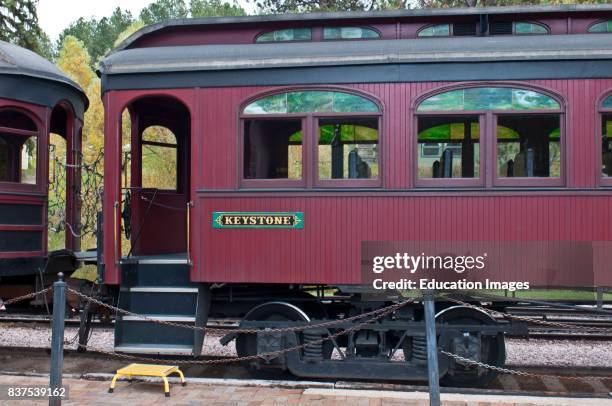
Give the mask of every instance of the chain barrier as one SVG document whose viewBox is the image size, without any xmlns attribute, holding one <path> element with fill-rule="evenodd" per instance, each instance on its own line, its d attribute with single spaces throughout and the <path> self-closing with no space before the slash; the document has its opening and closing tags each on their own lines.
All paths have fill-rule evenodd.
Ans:
<svg viewBox="0 0 612 406">
<path fill-rule="evenodd" d="M 200 360 L 172 359 L 164 359 L 123 354 L 105 350 L 77 342 L 78 332 L 72 339 L 64 340 L 64 345 L 71 345 L 75 344 L 92 352 L 129 360 L 159 363 L 213 365 L 264 359 L 271 359 L 293 351 L 301 350 L 309 346 L 318 345 L 358 330 L 387 316 L 407 305 L 414 302 L 414 298 L 379 309 L 347 318 L 309 325 L 281 328 L 249 329 L 226 329 L 210 327 L 201 327 L 152 319 L 146 316 L 130 312 L 108 304 L 66 286 L 66 290 L 85 300 L 123 314 L 136 316 L 144 320 L 172 326 L 204 331 L 229 332 L 237 334 L 260 333 L 266 334 L 299 332 L 308 329 L 317 329 L 370 317 L 370 318 L 352 326 L 333 333 L 314 341 L 275 351 L 240 357 L 234 357 Z M 612 380 L 612 376 L 575 376 L 544 374 L 520 371 L 488 364 L 467 358 L 442 349 L 437 349 L 440 353 L 462 363 L 506 374 L 526 377 L 563 379 L 576 381 L 605 380 Z M 591 330 L 593 328 L 539 320 L 521 316 L 516 316 L 464 302 L 453 298 L 445 297 L 446 300 L 480 311 L 484 311 L 492 316 L 515 319 L 531 323 L 574 329 L 578 328 Z M 27 294 L 4 301 L 4 305 L 9 305 L 41 295 L 53 290 L 52 286 L 45 289 Z M 603 328 L 597 328 L 598 332 Z"/>
<path fill-rule="evenodd" d="M 497 317 L 507 319 L 512 319 L 529 323 L 561 328 L 596 332 L 612 332 L 612 328 L 591 326 L 582 326 L 564 323 L 536 319 L 524 316 L 513 315 L 495 310 L 488 309 L 481 306 L 474 305 L 469 303 L 446 296 L 445 295 L 444 299 L 466 307 L 485 312 L 493 317 Z"/>
<path fill-rule="evenodd" d="M 345 329 L 313 341 L 295 346 L 275 351 L 240 357 L 223 358 L 208 360 L 163 359 L 137 356 L 102 350 L 82 344 L 76 344 L 80 347 L 100 353 L 124 359 L 151 362 L 158 362 L 184 364 L 212 365 L 263 359 L 271 359 L 290 352 L 300 350 L 309 346 L 318 345 L 330 340 L 334 340 L 339 337 L 360 329 L 389 315 L 415 300 L 410 299 L 387 307 L 378 314 L 367 320 Z M 261 333 L 273 333 L 296 332 L 296 329 L 277 329 L 265 328 L 265 329 L 256 330 Z M 312 326 L 299 327 L 303 330 L 316 327 Z M 345 320 L 339 320 L 334 323 L 347 321 Z"/>
<path fill-rule="evenodd" d="M 85 300 L 105 308 L 121 314 L 138 318 L 141 320 L 169 326 L 201 331 L 208 331 L 220 333 L 255 334 L 261 331 L 261 329 L 232 329 L 212 327 L 203 327 L 168 321 L 160 320 L 143 315 L 135 313 L 116 307 L 84 294 L 67 286 L 66 290 L 76 295 Z M 403 306 L 414 301 L 414 298 L 409 300 L 393 305 L 357 315 L 342 319 L 323 322 L 319 323 L 293 327 L 267 329 L 267 331 L 274 333 L 299 332 L 308 329 L 324 328 L 347 322 L 358 320 L 371 316 L 375 316 L 388 310 L 394 311 Z"/>
<path fill-rule="evenodd" d="M 9 305 L 25 300 L 36 297 L 36 296 L 47 293 L 49 291 L 53 290 L 52 286 L 45 289 L 20 296 L 10 299 L 6 300 L 1 303 L 4 305 Z"/>
<path fill-rule="evenodd" d="M 581 381 L 596 380 L 598 381 L 603 380 L 612 380 L 612 376 L 582 376 L 578 377 L 572 376 L 561 375 L 543 374 L 520 371 L 496 366 L 477 361 L 440 349 L 437 350 L 441 353 L 457 361 L 501 373 L 520 376 L 542 378 L 553 378 Z"/>
</svg>

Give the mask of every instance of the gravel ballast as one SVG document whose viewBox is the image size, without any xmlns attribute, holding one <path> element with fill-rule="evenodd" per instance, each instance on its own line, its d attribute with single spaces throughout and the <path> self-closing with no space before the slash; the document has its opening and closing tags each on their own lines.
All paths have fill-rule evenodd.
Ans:
<svg viewBox="0 0 612 406">
<path fill-rule="evenodd" d="M 532 339 L 528 340 L 522 339 L 506 338 L 506 345 L 507 357 L 506 366 L 580 367 L 612 368 L 612 342 L 608 341 Z M 12 326 L 4 323 L 0 328 L 0 346 L 7 347 L 29 347 L 42 348 L 49 347 L 51 335 L 50 328 L 40 325 Z M 212 356 L 236 356 L 233 342 L 223 347 L 219 342 L 221 334 L 207 334 L 202 354 Z M 93 349 L 105 351 L 113 351 L 114 332 L 110 328 L 95 328 L 92 333 L 89 344 Z M 78 330 L 73 327 L 67 327 L 65 331 L 65 340 L 70 341 L 74 338 Z M 65 348 L 77 349 L 76 342 L 68 343 Z"/>
</svg>

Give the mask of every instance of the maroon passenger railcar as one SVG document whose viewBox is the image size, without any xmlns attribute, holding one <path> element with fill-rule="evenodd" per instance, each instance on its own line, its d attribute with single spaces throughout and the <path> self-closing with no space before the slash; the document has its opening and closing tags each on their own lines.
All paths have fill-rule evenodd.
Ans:
<svg viewBox="0 0 612 406">
<path fill-rule="evenodd" d="M 80 181 L 81 143 L 80 139 L 84 111 L 89 103 L 81 88 L 50 62 L 28 50 L 0 40 L 0 298 L 6 298 L 31 292 L 36 287 L 47 282 L 47 274 L 52 274 L 53 281 L 58 270 L 73 270 L 76 263 L 73 252 L 79 250 L 80 210 Z M 65 177 L 66 181 L 65 196 L 66 208 L 58 208 L 65 211 L 65 222 L 75 233 L 65 232 L 64 249 L 49 253 L 47 245 L 47 228 L 49 164 L 56 156 L 52 151 L 51 133 L 57 134 L 65 140 L 66 162 Z M 50 257 L 60 261 L 51 263 Z"/>
<path fill-rule="evenodd" d="M 365 241 L 436 241 L 601 242 L 595 261 L 604 270 L 612 233 L 612 153 L 609 146 L 612 118 L 612 6 L 567 6 L 559 7 L 427 10 L 270 16 L 171 21 L 144 28 L 126 40 L 100 64 L 105 109 L 104 282 L 120 286 L 119 305 L 160 318 L 202 325 L 210 314 L 243 314 L 243 325 L 268 327 L 314 319 L 337 319 L 385 304 L 361 300 L 361 244 Z M 329 345 L 315 342 L 331 332 L 319 329 L 276 340 L 238 334 L 236 344 L 239 355 L 251 355 L 314 339 L 313 349 L 250 364 L 255 367 L 281 367 L 303 376 L 367 377 L 376 371 L 397 379 L 425 379 L 422 330 L 409 325 L 422 319 L 418 309 L 409 309 L 374 327 L 365 328 Z M 484 314 L 462 308 L 448 308 L 438 315 L 442 323 L 462 325 L 441 335 L 441 345 L 493 364 L 504 364 L 503 327 Z M 202 334 L 144 323 L 124 316 L 117 323 L 116 350 L 145 353 L 200 354 Z M 442 358 L 442 370 L 448 383 L 484 384 L 494 375 Z M 594 273 L 594 285 L 612 285 L 612 271 Z M 403 349 L 408 369 L 389 360 L 397 348 Z M 152 178 L 146 171 L 162 161 L 172 163 Z M 120 244 L 128 218 L 130 231 L 128 252 Z M 335 346 L 346 352 L 342 361 L 329 359 Z M 511 276 L 538 281 L 518 267 Z M 337 291 L 333 297 L 324 297 L 327 289 Z M 318 296 L 306 291 L 316 285 Z M 132 160 L 122 159 L 129 148 Z"/>
</svg>

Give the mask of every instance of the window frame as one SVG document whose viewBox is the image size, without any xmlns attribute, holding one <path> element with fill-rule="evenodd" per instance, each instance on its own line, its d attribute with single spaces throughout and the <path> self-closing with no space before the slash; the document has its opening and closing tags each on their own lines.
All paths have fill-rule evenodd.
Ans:
<svg viewBox="0 0 612 406">
<path fill-rule="evenodd" d="M 37 130 L 28 130 L 20 128 L 0 126 L 0 132 L 10 135 L 21 137 L 26 140 L 31 137 L 36 137 L 36 182 L 32 184 L 30 183 L 22 183 L 21 180 L 17 182 L 9 181 L 0 181 L 0 190 L 13 191 L 42 192 L 47 186 L 47 182 L 44 181 L 46 172 L 43 168 L 47 154 L 47 149 L 42 149 L 43 142 L 48 141 L 42 139 L 43 132 L 41 130 L 41 125 L 33 114 L 21 108 L 12 106 L 1 106 L 0 111 L 14 112 L 24 116 L 31 120 Z M 21 155 L 21 149 L 17 152 Z"/>
<path fill-rule="evenodd" d="M 382 33 L 377 29 L 373 27 L 369 26 L 355 25 L 341 25 L 335 26 L 333 25 L 321 26 L 321 38 L 323 42 L 332 41 L 360 41 L 379 40 L 383 39 Z M 375 38 L 325 38 L 325 28 L 335 28 L 339 29 L 346 28 L 357 28 L 369 30 L 374 32 L 379 36 Z"/>
<path fill-rule="evenodd" d="M 412 179 L 416 187 L 457 187 L 480 187 L 484 188 L 505 187 L 560 187 L 565 185 L 567 168 L 567 144 L 565 139 L 566 129 L 566 106 L 563 99 L 550 91 L 538 87 L 526 86 L 522 83 L 504 83 L 486 82 L 447 87 L 428 92 L 417 98 L 413 106 L 413 121 L 412 128 L 414 136 L 412 158 L 414 162 Z M 499 176 L 497 165 L 497 117 L 504 115 L 558 115 L 560 128 L 560 176 L 555 178 L 531 177 L 504 178 Z M 449 116 L 451 115 L 479 115 L 480 131 L 480 180 L 473 178 L 429 178 L 423 179 L 418 177 L 418 116 Z M 556 101 L 559 105 L 559 109 L 548 109 L 518 110 L 514 109 L 466 110 L 437 110 L 418 111 L 418 107 L 426 100 L 434 96 L 453 91 L 474 88 L 496 88 L 498 87 L 533 91 L 549 97 Z M 600 106 L 602 102 L 606 98 L 601 98 Z"/>
<path fill-rule="evenodd" d="M 529 36 L 550 35 L 551 31 L 549 26 L 543 23 L 527 20 L 521 20 L 519 21 L 512 21 L 512 35 L 521 36 Z M 546 32 L 542 33 L 517 33 L 516 30 L 516 26 L 518 23 L 522 23 L 531 24 L 544 28 Z"/>
<path fill-rule="evenodd" d="M 559 187 L 564 186 L 565 182 L 566 153 L 565 132 L 565 115 L 563 109 L 547 110 L 540 109 L 536 110 L 490 110 L 491 117 L 490 121 L 492 133 L 494 139 L 491 154 L 491 160 L 494 168 L 491 173 L 493 180 L 492 185 L 502 187 Z M 557 115 L 559 119 L 560 137 L 559 135 L 560 158 L 560 172 L 559 177 L 500 177 L 497 165 L 497 160 L 498 156 L 497 149 L 497 129 L 498 117 L 503 116 L 514 116 L 519 114 L 526 115 Z M 564 106 L 561 102 L 559 106 Z"/>
<path fill-rule="evenodd" d="M 612 19 L 601 19 L 603 20 L 599 20 L 595 21 L 589 25 L 588 26 L 586 30 L 587 35 L 588 34 L 608 34 L 612 33 L 612 32 L 607 30 L 605 31 L 600 32 L 594 31 L 590 31 L 594 26 L 600 24 L 604 23 L 609 24 L 609 23 Z"/>
<path fill-rule="evenodd" d="M 305 134 L 309 125 L 306 114 L 300 113 L 276 114 L 240 114 L 240 133 L 238 145 L 239 151 L 238 157 L 239 167 L 239 171 L 238 176 L 240 181 L 239 186 L 243 188 L 302 188 L 306 186 L 306 166 L 308 138 Z M 301 121 L 302 135 L 302 178 L 293 180 L 281 178 L 263 179 L 247 179 L 244 175 L 244 150 L 247 120 L 274 121 L 284 120 L 285 121 Z M 248 104 L 247 102 L 241 109 L 241 112 Z"/>
<path fill-rule="evenodd" d="M 598 185 L 606 187 L 612 187 L 612 176 L 606 177 L 602 176 L 601 168 L 603 164 L 603 151 L 602 140 L 604 128 L 603 127 L 603 119 L 604 115 L 608 115 L 612 116 L 612 107 L 606 108 L 603 107 L 603 103 L 608 97 L 612 97 L 612 90 L 608 90 L 597 100 L 597 116 L 598 118 L 596 128 L 597 133 L 596 144 L 597 155 L 596 164 L 597 162 L 596 171 L 596 176 L 598 180 Z"/>
<path fill-rule="evenodd" d="M 453 37 L 453 23 L 435 23 L 433 24 L 429 24 L 422 27 L 417 30 L 416 35 L 417 38 L 446 38 Z M 449 34 L 447 35 L 434 35 L 428 36 L 424 35 L 420 35 L 420 33 L 426 29 L 437 26 L 441 26 L 439 25 L 448 25 L 449 27 Z"/>
<path fill-rule="evenodd" d="M 414 113 L 413 127 L 414 141 L 413 165 L 412 167 L 414 175 L 413 178 L 415 187 L 431 188 L 454 187 L 460 188 L 463 187 L 484 187 L 485 183 L 485 179 L 484 175 L 487 162 L 481 158 L 486 156 L 486 147 L 487 141 L 484 136 L 485 122 L 484 117 L 485 115 L 483 110 L 465 111 L 416 111 L 417 103 Z M 477 116 L 479 124 L 479 154 L 480 158 L 479 173 L 479 178 L 420 178 L 419 175 L 418 129 L 419 129 L 418 122 L 420 117 L 451 117 L 454 116 Z M 429 96 L 420 100 L 420 102 L 428 98 Z"/>
<path fill-rule="evenodd" d="M 313 88 L 307 87 L 296 87 L 279 89 L 258 94 L 251 96 L 240 104 L 238 117 L 239 125 L 237 148 L 238 165 L 237 182 L 239 189 L 294 189 L 333 188 L 337 187 L 346 188 L 383 188 L 384 166 L 383 150 L 384 152 L 383 119 L 384 111 L 382 103 L 373 95 L 363 93 L 350 88 L 320 87 Z M 378 153 L 379 177 L 375 179 L 319 179 L 318 170 L 318 143 L 319 135 L 318 118 L 336 118 L 363 117 L 378 117 Z M 302 119 L 302 176 L 301 180 L 277 179 L 245 179 L 244 174 L 244 148 L 245 126 L 246 121 L 251 119 L 264 120 L 289 120 Z M 286 93 L 308 91 L 324 91 L 351 94 L 368 100 L 378 107 L 378 112 L 331 112 L 289 113 L 257 114 L 244 113 L 244 109 L 250 104 L 265 97 Z"/>
<path fill-rule="evenodd" d="M 180 193 L 180 176 L 179 171 L 181 167 L 179 150 L 179 141 L 177 136 L 170 128 L 163 125 L 154 124 L 149 126 L 148 126 L 141 131 L 139 139 L 139 166 L 139 181 L 141 190 L 150 191 L 156 190 L 160 192 Z M 174 189 L 165 189 L 147 186 L 148 187 L 143 186 L 143 180 L 142 176 L 143 168 L 143 150 L 145 145 L 149 145 L 167 148 L 172 148 L 175 150 L 176 158 L 175 178 L 176 185 Z M 144 134 L 146 130 L 153 127 L 162 127 L 169 131 L 173 136 L 176 142 L 175 144 L 163 143 L 164 142 L 148 141 L 144 140 Z"/>
<path fill-rule="evenodd" d="M 253 43 L 258 44 L 268 44 L 289 43 L 312 42 L 315 36 L 315 27 L 289 27 L 287 28 L 281 28 L 263 31 L 257 33 L 253 39 Z M 292 30 L 298 30 L 300 29 L 308 29 L 310 32 L 310 39 L 297 39 L 278 41 L 274 40 L 270 41 L 257 41 L 262 35 L 279 31 Z"/>
<path fill-rule="evenodd" d="M 316 113 L 312 115 L 311 120 L 313 120 L 313 132 L 311 135 L 316 139 L 313 139 L 314 146 L 313 147 L 314 153 L 312 169 L 314 181 L 314 186 L 323 188 L 330 187 L 352 187 L 373 188 L 382 186 L 382 161 L 381 157 L 382 153 L 381 142 L 381 111 L 377 113 L 366 112 L 352 113 Z M 370 179 L 360 178 L 330 179 L 321 179 L 319 176 L 319 147 L 320 129 L 319 120 L 327 118 L 343 118 L 350 119 L 355 117 L 366 118 L 374 118 L 377 120 L 378 142 L 378 154 L 377 158 L 378 164 L 378 178 L 368 178 Z"/>
</svg>

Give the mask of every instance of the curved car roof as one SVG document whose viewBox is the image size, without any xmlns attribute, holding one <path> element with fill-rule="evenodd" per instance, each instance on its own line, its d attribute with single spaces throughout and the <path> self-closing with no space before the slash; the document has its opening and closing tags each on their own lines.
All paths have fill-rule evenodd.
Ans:
<svg viewBox="0 0 612 406">
<path fill-rule="evenodd" d="M 612 35 L 559 35 L 539 36 L 536 41 L 529 36 L 429 38 L 394 40 L 352 41 L 222 45 L 206 45 L 138 48 L 114 52 L 102 61 L 100 67 L 101 73 L 105 75 L 147 73 L 251 69 L 292 67 L 340 66 L 353 65 L 470 62 L 585 60 L 612 60 Z"/>
<path fill-rule="evenodd" d="M 267 15 L 230 17 L 172 19 L 144 27 L 134 33 L 115 48 L 115 52 L 130 48 L 136 41 L 148 35 L 167 28 L 184 27 L 193 27 L 228 26 L 240 24 L 259 24 L 286 22 L 322 22 L 326 21 L 335 22 L 346 20 L 351 20 L 355 21 L 364 20 L 396 19 L 445 16 L 485 15 L 506 14 L 536 14 L 541 13 L 552 14 L 556 13 L 597 12 L 612 11 L 612 5 L 601 4 L 597 5 L 575 4 L 573 5 L 539 6 L 516 6 L 469 8 L 441 8 L 398 10 L 372 11 L 331 12 L 323 13 L 291 13 Z"/>
<path fill-rule="evenodd" d="M 72 104 L 79 117 L 83 117 L 83 111 L 88 107 L 88 100 L 84 92 L 79 85 L 68 77 L 55 65 L 32 51 L 4 41 L 0 41 L 0 92 L 0 97 L 24 101 L 54 107 L 56 103 L 67 98 Z"/>
</svg>

